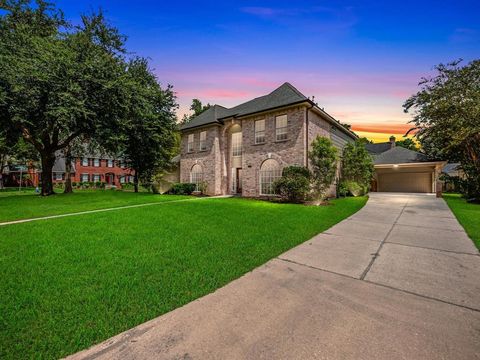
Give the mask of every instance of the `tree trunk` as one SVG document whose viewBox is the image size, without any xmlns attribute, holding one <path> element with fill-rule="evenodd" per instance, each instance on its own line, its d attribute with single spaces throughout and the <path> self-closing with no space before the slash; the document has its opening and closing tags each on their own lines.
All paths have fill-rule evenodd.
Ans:
<svg viewBox="0 0 480 360">
<path fill-rule="evenodd" d="M 73 158 L 72 160 L 71 150 L 70 146 L 67 146 L 65 150 L 65 184 L 64 193 L 73 193 L 73 191 L 71 177 L 72 165 L 71 167 L 72 162 Z"/>
<path fill-rule="evenodd" d="M 40 152 L 42 168 L 42 183 L 41 196 L 48 196 L 54 194 L 52 176 L 53 172 L 52 172 L 55 161 L 55 154 L 50 153 L 46 152 Z"/>
<path fill-rule="evenodd" d="M 137 193 L 138 193 L 138 186 L 139 188 L 138 179 L 138 174 L 137 170 L 135 170 L 134 177 L 134 192 Z"/>
</svg>

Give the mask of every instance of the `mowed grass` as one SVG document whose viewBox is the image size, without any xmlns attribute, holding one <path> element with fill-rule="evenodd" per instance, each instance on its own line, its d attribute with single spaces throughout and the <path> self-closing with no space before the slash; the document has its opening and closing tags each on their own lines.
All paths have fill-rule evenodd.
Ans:
<svg viewBox="0 0 480 360">
<path fill-rule="evenodd" d="M 156 195 L 144 192 L 140 193 L 127 192 L 111 190 L 77 190 L 72 194 L 68 194 L 58 193 L 52 196 L 46 197 L 42 197 L 38 194 L 30 193 L 3 192 L 0 196 L 0 222 L 68 213 L 139 204 L 146 203 L 159 202 L 175 200 L 186 198 L 185 196 L 167 195 Z"/>
<path fill-rule="evenodd" d="M 236 198 L 220 199 L 203 199 L 93 214 L 4 226 L 0 230 L 0 359 L 36 358 L 58 358 L 83 349 L 209 293 L 328 228 L 357 211 L 365 204 L 367 198 L 349 198 L 332 201 L 330 206 L 309 207 L 301 205 L 291 205 Z"/>
<path fill-rule="evenodd" d="M 459 194 L 444 194 L 444 198 L 452 211 L 460 223 L 464 228 L 468 235 L 473 241 L 478 249 L 480 249 L 480 204 L 467 203 Z"/>
</svg>

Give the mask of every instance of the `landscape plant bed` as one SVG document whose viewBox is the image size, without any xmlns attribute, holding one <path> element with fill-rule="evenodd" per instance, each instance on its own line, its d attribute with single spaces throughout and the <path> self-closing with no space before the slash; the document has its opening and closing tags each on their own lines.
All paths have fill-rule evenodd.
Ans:
<svg viewBox="0 0 480 360">
<path fill-rule="evenodd" d="M 91 214 L 0 227 L 0 294 L 0 359 L 37 358 L 59 358 L 83 349 L 148 320 L 172 310 L 211 292 L 330 227 L 359 210 L 366 203 L 366 197 L 333 200 L 334 207 L 308 207 L 301 205 L 280 204 L 241 198 L 203 199 Z"/>
</svg>

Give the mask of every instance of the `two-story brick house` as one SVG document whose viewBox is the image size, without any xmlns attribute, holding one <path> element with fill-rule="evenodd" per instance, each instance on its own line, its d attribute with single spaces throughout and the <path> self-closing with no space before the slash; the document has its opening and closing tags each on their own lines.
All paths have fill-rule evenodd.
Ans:
<svg viewBox="0 0 480 360">
<path fill-rule="evenodd" d="M 293 165 L 309 166 L 308 152 L 312 142 L 318 135 L 329 138 L 340 150 L 348 142 L 353 141 L 358 137 L 287 82 L 267 95 L 259 97 L 229 109 L 218 105 L 214 105 L 181 128 L 182 135 L 180 163 L 180 181 L 206 184 L 208 195 L 238 194 L 249 197 L 272 196 L 272 183 L 281 176 L 284 166 Z M 333 185 L 331 196 L 335 190 Z"/>
</svg>

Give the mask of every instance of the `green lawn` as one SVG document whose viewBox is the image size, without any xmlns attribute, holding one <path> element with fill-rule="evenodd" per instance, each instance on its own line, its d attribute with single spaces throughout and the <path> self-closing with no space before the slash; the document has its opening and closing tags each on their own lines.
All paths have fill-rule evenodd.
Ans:
<svg viewBox="0 0 480 360">
<path fill-rule="evenodd" d="M 0 227 L 0 359 L 37 358 L 57 358 L 78 351 L 211 292 L 324 230 L 360 209 L 366 203 L 366 198 L 349 198 L 333 201 L 331 206 L 309 207 L 301 205 L 289 205 L 237 198 L 221 199 L 203 199 L 162 205 L 90 214 Z"/>
<path fill-rule="evenodd" d="M 136 193 L 111 190 L 77 190 L 72 194 L 67 194 L 59 193 L 53 196 L 43 197 L 32 192 L 21 193 L 15 192 L 8 192 L 0 193 L 0 222 L 37 217 L 90 210 L 146 203 L 168 201 L 182 199 L 187 197 L 172 195 L 154 195 L 146 192 Z"/>
<path fill-rule="evenodd" d="M 452 211 L 460 223 L 464 228 L 468 235 L 474 242 L 478 249 L 480 249 L 480 204 L 467 203 L 460 195 L 456 194 L 444 194 L 444 198 Z"/>
</svg>

